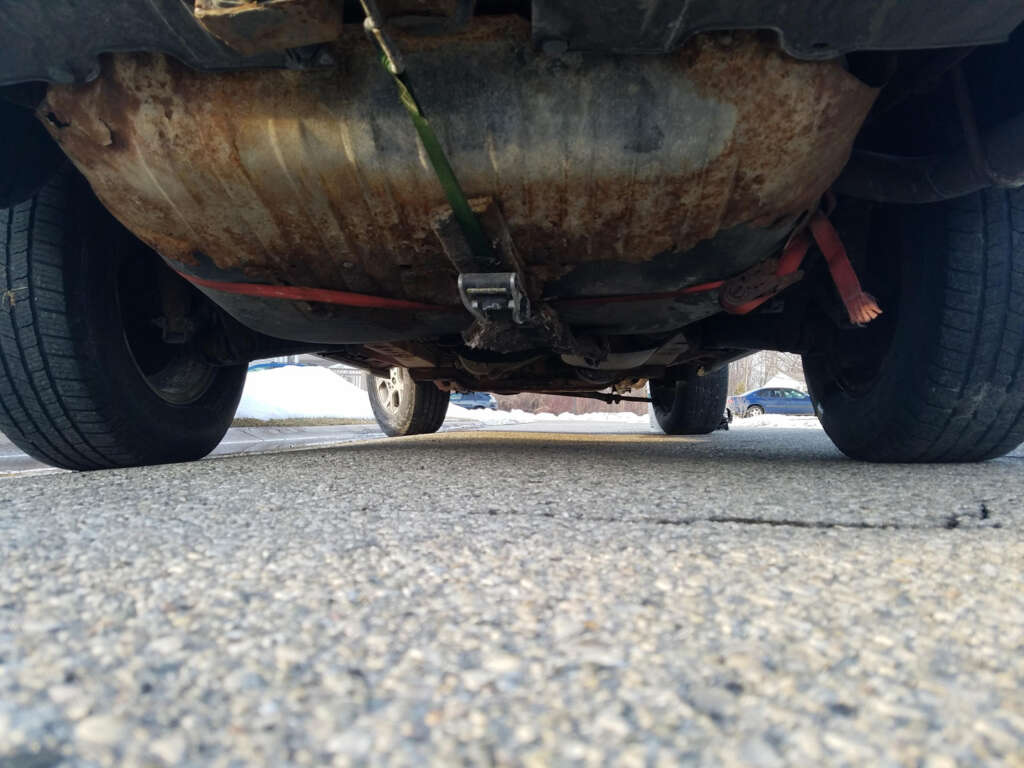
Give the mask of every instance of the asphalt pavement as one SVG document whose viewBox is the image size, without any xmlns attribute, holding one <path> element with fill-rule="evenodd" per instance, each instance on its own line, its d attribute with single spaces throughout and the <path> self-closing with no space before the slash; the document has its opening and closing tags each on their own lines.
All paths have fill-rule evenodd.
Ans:
<svg viewBox="0 0 1024 768">
<path fill-rule="evenodd" d="M 375 423 L 317 426 L 261 427 L 230 427 L 221 442 L 213 451 L 210 457 L 251 453 L 266 453 L 335 445 L 353 441 L 385 437 Z M 25 454 L 0 433 L 0 476 L 19 473 L 53 471 L 52 467 Z M 448 424 L 449 429 L 455 425 Z"/>
<path fill-rule="evenodd" d="M 94 473 L 31 474 L 0 479 L 0 766 L 103 765 L 335 765 L 909 766 L 931 767 L 1024 765 L 1024 456 L 977 465 L 877 466 L 845 460 L 818 430 L 738 429 L 701 438 L 673 438 L 577 424 L 571 433 L 506 430 L 356 442 L 326 449 L 216 458 L 192 464 Z"/>
</svg>

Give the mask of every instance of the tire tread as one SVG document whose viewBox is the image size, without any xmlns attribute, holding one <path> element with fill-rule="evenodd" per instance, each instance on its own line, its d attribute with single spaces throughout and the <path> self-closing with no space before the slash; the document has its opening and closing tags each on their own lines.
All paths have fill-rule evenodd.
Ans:
<svg viewBox="0 0 1024 768">
<path fill-rule="evenodd" d="M 983 460 L 1003 455 L 1024 441 L 1024 199 L 1024 190 L 989 190 L 931 207 L 923 220 L 939 230 L 941 268 L 931 268 L 918 253 L 915 279 L 934 286 L 931 305 L 920 310 L 924 316 L 915 318 L 924 363 L 920 371 L 911 371 L 904 396 L 894 403 L 874 402 L 874 413 L 843 405 L 826 408 L 825 426 L 842 450 L 857 458 L 882 461 L 958 462 Z M 865 422 L 860 426 L 837 421 Z"/>
<path fill-rule="evenodd" d="M 728 366 L 704 376 L 696 376 L 685 381 L 667 383 L 651 382 L 652 402 L 655 419 L 666 434 L 681 435 L 709 434 L 719 426 L 725 410 L 728 391 Z M 667 402 L 669 395 L 672 399 L 670 407 L 666 408 L 661 402 Z M 658 392 L 659 388 L 663 390 L 663 395 Z"/>
<path fill-rule="evenodd" d="M 91 353 L 90 321 L 81 316 L 81 292 L 68 282 L 69 266 L 80 251 L 74 205 L 84 199 L 77 194 L 77 178 L 68 169 L 55 176 L 33 196 L 0 212 L 0 429 L 22 450 L 50 464 L 67 469 L 88 470 L 150 463 L 180 458 L 194 458 L 202 454 L 190 445 L 208 437 L 191 431 L 184 448 L 151 439 L 151 423 L 127 415 L 117 394 L 111 395 L 111 373 L 98 364 Z M 244 367 L 218 376 L 216 396 L 226 403 L 236 402 L 244 377 Z"/>
</svg>

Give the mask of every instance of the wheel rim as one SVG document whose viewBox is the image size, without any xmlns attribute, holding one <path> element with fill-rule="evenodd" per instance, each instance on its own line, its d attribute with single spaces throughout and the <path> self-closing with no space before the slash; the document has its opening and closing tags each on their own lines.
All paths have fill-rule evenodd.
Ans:
<svg viewBox="0 0 1024 768">
<path fill-rule="evenodd" d="M 140 369 L 147 384 L 154 393 L 162 399 L 172 405 L 186 405 L 196 402 L 206 393 L 215 378 L 217 369 L 187 353 L 168 361 L 161 368 L 148 375 Z"/>
<path fill-rule="evenodd" d="M 753 416 L 758 416 L 764 414 L 764 410 L 759 406 L 755 406 L 748 407 L 748 415 Z"/>
<path fill-rule="evenodd" d="M 378 399 L 382 406 L 390 412 L 397 413 L 401 408 L 404 397 L 404 368 L 392 367 L 387 378 L 377 378 L 377 387 Z"/>
<path fill-rule="evenodd" d="M 158 305 L 158 297 L 139 286 L 154 286 L 159 278 L 148 272 L 141 272 L 130 263 L 120 265 L 117 282 L 117 301 L 121 315 L 123 338 L 134 365 L 151 391 L 167 404 L 179 406 L 190 405 L 203 397 L 214 382 L 218 369 L 207 362 L 192 343 L 170 344 L 163 341 L 162 330 L 152 321 L 151 308 Z"/>
</svg>

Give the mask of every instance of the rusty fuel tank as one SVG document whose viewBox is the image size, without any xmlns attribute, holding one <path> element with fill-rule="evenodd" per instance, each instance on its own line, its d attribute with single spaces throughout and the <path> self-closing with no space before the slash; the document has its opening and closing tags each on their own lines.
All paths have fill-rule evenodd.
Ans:
<svg viewBox="0 0 1024 768">
<path fill-rule="evenodd" d="M 482 17 L 457 34 L 431 38 L 395 33 L 412 84 L 467 194 L 497 199 L 526 268 L 541 281 L 554 280 L 592 262 L 639 263 L 689 249 L 727 227 L 777 228 L 814 205 L 842 169 L 876 93 L 834 62 L 800 62 L 783 54 L 771 34 L 749 32 L 700 34 L 678 52 L 661 56 L 546 55 L 532 48 L 528 22 L 514 17 Z M 128 228 L 174 263 L 209 264 L 232 279 L 322 287 L 414 300 L 458 304 L 454 270 L 430 227 L 431 213 L 446 202 L 390 78 L 360 30 L 349 30 L 334 46 L 335 68 L 305 71 L 271 70 L 200 74 L 161 54 L 114 54 L 103 57 L 101 77 L 88 85 L 52 85 L 38 113 L 104 203 Z"/>
</svg>

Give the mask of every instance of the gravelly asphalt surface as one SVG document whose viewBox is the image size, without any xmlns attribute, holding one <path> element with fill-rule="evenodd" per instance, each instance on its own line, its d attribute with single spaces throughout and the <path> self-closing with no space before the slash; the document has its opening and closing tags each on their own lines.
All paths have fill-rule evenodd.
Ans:
<svg viewBox="0 0 1024 768">
<path fill-rule="evenodd" d="M 1009 458 L 975 466 L 871 466 L 844 460 L 818 431 L 764 429 L 685 439 L 622 434 L 459 433 L 283 454 L 236 457 L 140 470 L 25 476 L 0 480 L 0 765 L 437 764 L 614 765 L 902 765 L 930 767 L 1024 765 L 1024 458 Z"/>
<path fill-rule="evenodd" d="M 320 446 L 326 446 L 384 436 L 375 424 L 353 424 L 349 425 L 280 427 L 231 427 L 222 441 L 212 452 L 212 456 L 292 450 Z M 51 467 L 24 454 L 0 433 L 0 476 L 33 471 L 52 471 Z M 464 428 L 464 424 L 453 421 L 445 425 L 444 429 Z"/>
</svg>

